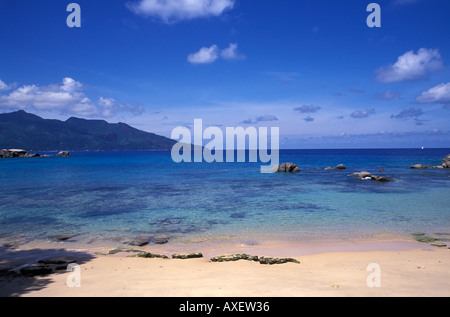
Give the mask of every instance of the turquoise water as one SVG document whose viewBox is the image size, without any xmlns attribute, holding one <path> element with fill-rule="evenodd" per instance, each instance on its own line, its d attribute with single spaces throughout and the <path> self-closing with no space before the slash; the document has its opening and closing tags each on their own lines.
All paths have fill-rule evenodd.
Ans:
<svg viewBox="0 0 450 317">
<path fill-rule="evenodd" d="M 196 241 L 221 237 L 237 237 L 250 241 L 275 238 L 303 241 L 329 240 L 386 235 L 407 235 L 417 232 L 450 232 L 450 169 L 413 170 L 408 167 L 414 164 L 439 165 L 450 149 L 379 149 L 375 150 L 281 150 L 279 162 L 294 162 L 303 170 L 297 174 L 260 174 L 260 163 L 172 163 L 169 151 L 137 152 L 73 152 L 71 158 L 55 158 L 0 159 L 0 240 L 4 242 L 19 239 L 23 242 L 50 239 L 57 234 L 66 233 L 75 234 L 80 241 L 108 240 L 112 241 L 141 234 L 164 235 L 172 241 Z M 355 179 L 348 175 L 364 170 L 379 175 L 393 178 L 393 182 L 385 183 Z M 325 167 L 343 163 L 348 168 L 343 171 L 324 171 Z M 374 172 L 383 167 L 383 172 Z"/>
</svg>

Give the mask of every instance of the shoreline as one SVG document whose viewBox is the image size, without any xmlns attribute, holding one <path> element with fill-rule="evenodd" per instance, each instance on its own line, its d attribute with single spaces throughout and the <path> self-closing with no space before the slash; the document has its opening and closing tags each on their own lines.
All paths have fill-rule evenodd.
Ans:
<svg viewBox="0 0 450 317">
<path fill-rule="evenodd" d="M 45 250 L 64 249 L 77 251 L 82 250 L 90 253 L 107 254 L 110 250 L 123 249 L 137 249 L 147 252 L 156 252 L 167 255 L 183 252 L 201 252 L 214 255 L 219 252 L 232 253 L 244 253 L 256 250 L 267 251 L 272 256 L 290 253 L 291 256 L 299 256 L 318 253 L 365 250 L 380 251 L 391 249 L 395 245 L 400 251 L 415 246 L 427 246 L 427 243 L 420 243 L 414 238 L 414 234 L 385 234 L 368 235 L 325 237 L 320 238 L 288 237 L 283 235 L 259 234 L 236 235 L 232 236 L 220 235 L 197 235 L 177 237 L 146 235 L 134 235 L 118 237 L 104 237 L 96 235 L 61 234 L 61 240 L 55 239 L 26 239 L 22 240 L 18 237 L 0 239 L 0 249 L 5 247 L 14 250 L 23 250 L 38 249 Z M 161 243 L 152 243 L 152 238 L 163 239 L 169 237 Z M 145 241 L 142 245 L 132 243 Z M 449 232 L 446 236 L 450 236 Z"/>
<path fill-rule="evenodd" d="M 169 255 L 173 252 L 202 252 L 203 257 L 183 260 L 177 259 L 146 258 L 130 257 L 134 253 L 124 252 L 108 254 L 99 249 L 24 249 L 10 250 L 10 260 L 16 252 L 30 263 L 38 258 L 53 257 L 77 257 L 81 275 L 81 287 L 68 287 L 67 280 L 71 273 L 64 270 L 50 275 L 30 277 L 0 277 L 0 296 L 75 297 L 81 296 L 94 297 L 102 296 L 137 297 L 221 297 L 225 296 L 242 297 L 297 297 L 320 296 L 450 296 L 448 284 L 450 280 L 450 250 L 415 241 L 402 240 L 362 241 L 307 243 L 288 244 L 272 241 L 254 245 L 225 244 L 219 245 L 198 245 L 196 249 L 165 245 L 136 247 L 142 251 Z M 214 256 L 241 253 L 269 257 L 291 257 L 301 262 L 269 265 L 262 265 L 257 262 L 242 260 L 222 263 L 209 260 Z M 378 264 L 381 271 L 381 287 L 368 287 L 366 280 L 370 273 L 367 266 L 373 263 Z M 1 256 L 3 264 L 8 257 Z"/>
</svg>

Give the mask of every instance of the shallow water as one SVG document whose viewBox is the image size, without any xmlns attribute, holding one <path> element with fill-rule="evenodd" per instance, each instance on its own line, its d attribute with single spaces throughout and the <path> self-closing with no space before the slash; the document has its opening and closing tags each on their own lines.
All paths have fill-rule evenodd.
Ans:
<svg viewBox="0 0 450 317">
<path fill-rule="evenodd" d="M 281 150 L 279 162 L 294 162 L 303 170 L 297 174 L 260 174 L 260 163 L 172 163 L 169 151 L 135 152 L 74 152 L 70 158 L 0 159 L 0 177 L 2 181 L 0 196 L 0 242 L 7 243 L 13 241 L 23 243 L 36 240 L 52 240 L 55 235 L 66 233 L 76 235 L 69 241 L 118 241 L 141 234 L 167 236 L 172 241 L 194 241 L 238 237 L 243 240 L 254 241 L 274 238 L 301 241 L 311 241 L 411 234 L 417 232 L 450 232 L 450 169 L 413 170 L 408 167 L 414 164 L 439 165 L 450 149 L 411 149 L 379 150 Z M 355 179 L 349 174 L 362 171 L 393 178 L 393 182 L 385 183 Z M 343 164 L 348 168 L 343 171 L 324 171 L 325 167 Z M 384 168 L 382 172 L 375 171 Z"/>
</svg>

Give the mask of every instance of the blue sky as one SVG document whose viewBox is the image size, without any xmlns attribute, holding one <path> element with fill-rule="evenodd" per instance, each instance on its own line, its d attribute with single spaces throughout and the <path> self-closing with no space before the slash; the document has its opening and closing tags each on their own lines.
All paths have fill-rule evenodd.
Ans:
<svg viewBox="0 0 450 317">
<path fill-rule="evenodd" d="M 68 1 L 54 0 L 29 1 L 21 0 L 0 0 L 0 113 L 23 109 L 46 118 L 66 119 L 72 116 L 127 123 L 137 128 L 168 136 L 176 126 L 192 127 L 195 118 L 202 118 L 204 126 L 279 127 L 281 148 L 446 147 L 450 147 L 450 43 L 448 39 L 450 28 L 450 2 L 446 0 L 337 1 L 289 0 L 157 0 L 78 0 L 81 10 L 81 28 L 69 28 L 66 23 Z M 368 28 L 366 6 L 372 2 L 379 3 L 381 10 L 381 28 Z"/>
</svg>

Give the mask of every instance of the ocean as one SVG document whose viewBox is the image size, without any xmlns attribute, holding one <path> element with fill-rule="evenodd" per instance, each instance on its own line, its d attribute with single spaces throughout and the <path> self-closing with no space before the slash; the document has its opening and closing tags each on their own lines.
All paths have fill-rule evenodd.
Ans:
<svg viewBox="0 0 450 317">
<path fill-rule="evenodd" d="M 141 235 L 164 237 L 171 243 L 196 243 L 200 241 L 242 241 L 249 244 L 273 240 L 284 240 L 306 242 L 402 237 L 407 237 L 416 232 L 431 233 L 450 232 L 450 169 L 409 169 L 413 164 L 440 165 L 450 149 L 351 149 L 345 150 L 280 150 L 280 162 L 293 162 L 300 167 L 301 173 L 282 173 L 266 174 L 260 173 L 260 163 L 173 163 L 169 151 L 89 152 L 71 152 L 71 157 L 65 158 L 54 157 L 42 158 L 0 159 L 0 244 L 18 245 L 35 241 L 55 241 L 56 236 L 66 234 L 72 237 L 67 241 L 82 245 L 99 244 L 111 245 Z M 370 180 L 355 179 L 351 173 L 363 171 L 391 178 L 391 182 L 383 183 Z M 324 170 L 343 163 L 346 170 Z"/>
</svg>

